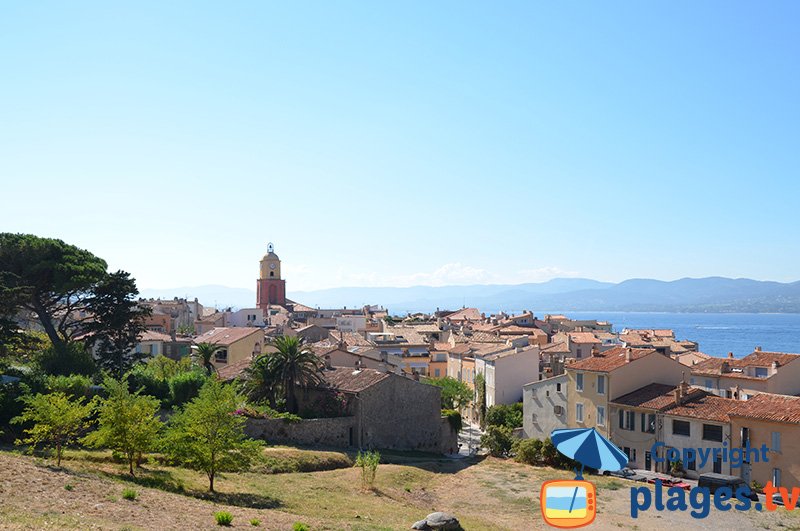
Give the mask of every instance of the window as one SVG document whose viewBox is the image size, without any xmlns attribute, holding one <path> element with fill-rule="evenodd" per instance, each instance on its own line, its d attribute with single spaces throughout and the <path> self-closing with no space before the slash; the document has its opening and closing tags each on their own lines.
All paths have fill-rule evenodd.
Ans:
<svg viewBox="0 0 800 531">
<path fill-rule="evenodd" d="M 635 426 L 635 412 L 629 411 L 619 410 L 618 418 L 619 422 L 619 428 L 624 430 L 633 431 Z"/>
<path fill-rule="evenodd" d="M 672 431 L 673 435 L 690 436 L 690 424 L 688 421 L 684 421 L 673 419 L 672 426 Z"/>
<path fill-rule="evenodd" d="M 577 373 L 576 376 L 576 389 L 579 393 L 583 391 L 583 373 Z"/>
<path fill-rule="evenodd" d="M 719 456 L 718 454 L 713 463 L 713 473 L 720 474 L 722 473 L 722 459 L 720 455 Z"/>
<path fill-rule="evenodd" d="M 577 403 L 576 406 L 576 421 L 579 422 L 583 422 L 583 404 L 581 403 Z"/>
<path fill-rule="evenodd" d="M 634 448 L 625 447 L 624 446 L 623 451 L 627 457 L 629 463 L 634 463 L 636 460 L 636 449 Z"/>
<path fill-rule="evenodd" d="M 640 428 L 643 433 L 655 433 L 655 428 L 656 414 L 651 414 L 641 413 L 641 424 Z"/>
<path fill-rule="evenodd" d="M 713 389 L 713 383 L 711 379 L 706 379 L 705 382 L 705 387 L 710 390 Z"/>
<path fill-rule="evenodd" d="M 605 376 L 603 375 L 598 375 L 597 378 L 597 393 L 600 394 L 605 394 Z"/>
<path fill-rule="evenodd" d="M 602 406 L 597 406 L 597 425 L 601 426 L 605 426 L 605 408 Z"/>
<path fill-rule="evenodd" d="M 744 447 L 749 443 L 750 435 L 749 428 L 747 427 L 742 427 L 741 430 L 741 441 L 742 447 Z M 750 461 L 745 461 L 748 462 Z"/>
<path fill-rule="evenodd" d="M 582 358 L 582 350 L 583 349 L 579 348 L 576 350 L 576 354 L 578 359 Z"/>
<path fill-rule="evenodd" d="M 781 485 L 781 471 L 778 467 L 773 469 L 772 480 L 773 486 L 778 487 L 782 486 Z"/>
<path fill-rule="evenodd" d="M 221 363 L 227 363 L 228 358 L 228 354 L 227 349 L 220 349 L 215 352 L 215 361 Z"/>
<path fill-rule="evenodd" d="M 557 383 L 556 386 L 556 391 L 560 393 L 562 390 L 562 385 L 561 383 Z"/>
<path fill-rule="evenodd" d="M 696 471 L 696 459 L 694 459 L 686 463 L 687 470 Z"/>
<path fill-rule="evenodd" d="M 755 370 L 755 376 L 761 378 L 767 378 L 768 374 L 768 369 L 765 367 L 756 367 Z"/>
<path fill-rule="evenodd" d="M 774 452 L 781 452 L 781 432 L 771 432 L 771 450 Z"/>
<path fill-rule="evenodd" d="M 702 438 L 703 440 L 712 441 L 723 442 L 723 431 L 722 426 L 706 424 L 703 424 L 703 431 Z"/>
<path fill-rule="evenodd" d="M 437 368 L 433 371 L 435 372 L 435 377 L 440 377 L 440 370 L 441 369 Z"/>
</svg>

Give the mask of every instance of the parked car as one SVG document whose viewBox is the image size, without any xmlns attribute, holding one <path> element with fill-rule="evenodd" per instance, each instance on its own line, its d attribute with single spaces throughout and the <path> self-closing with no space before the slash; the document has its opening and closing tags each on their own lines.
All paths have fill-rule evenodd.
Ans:
<svg viewBox="0 0 800 531">
<path fill-rule="evenodd" d="M 659 477 L 655 478 L 648 479 L 648 483 L 655 483 L 656 479 L 661 480 L 663 485 L 665 488 L 676 487 L 680 488 L 684 490 L 690 490 L 693 486 L 680 478 L 670 477 Z"/>
<path fill-rule="evenodd" d="M 712 473 L 700 474 L 698 481 L 698 487 L 704 487 L 708 488 L 712 494 L 720 487 L 729 487 L 734 494 L 741 486 L 747 487 L 748 497 L 753 501 L 759 501 L 758 494 L 748 486 L 741 477 Z"/>
<path fill-rule="evenodd" d="M 633 470 L 627 467 L 617 471 L 604 471 L 602 475 L 617 477 L 633 481 L 638 481 L 642 482 L 646 481 L 646 477 L 637 473 Z"/>
</svg>

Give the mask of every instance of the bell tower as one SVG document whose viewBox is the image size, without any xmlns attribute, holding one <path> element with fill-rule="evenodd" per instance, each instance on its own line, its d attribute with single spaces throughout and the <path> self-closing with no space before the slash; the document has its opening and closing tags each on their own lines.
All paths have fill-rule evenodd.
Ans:
<svg viewBox="0 0 800 531">
<path fill-rule="evenodd" d="M 257 307 L 265 311 L 271 305 L 280 305 L 282 306 L 286 304 L 285 291 L 285 281 L 281 277 L 281 263 L 279 257 L 275 254 L 273 243 L 268 243 L 267 253 L 260 262 L 260 275 L 257 281 Z"/>
</svg>

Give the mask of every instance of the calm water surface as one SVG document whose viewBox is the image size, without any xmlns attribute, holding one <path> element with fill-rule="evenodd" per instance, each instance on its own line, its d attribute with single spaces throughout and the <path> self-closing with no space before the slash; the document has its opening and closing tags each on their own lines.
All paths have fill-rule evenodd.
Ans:
<svg viewBox="0 0 800 531">
<path fill-rule="evenodd" d="M 752 352 L 755 346 L 762 346 L 763 350 L 800 353 L 800 314 L 665 313 L 537 311 L 536 315 L 541 318 L 545 314 L 563 314 L 574 319 L 595 319 L 613 322 L 615 332 L 627 328 L 666 328 L 675 330 L 676 339 L 687 339 L 698 342 L 700 351 L 720 357 L 732 351 L 736 357 L 742 357 Z"/>
</svg>

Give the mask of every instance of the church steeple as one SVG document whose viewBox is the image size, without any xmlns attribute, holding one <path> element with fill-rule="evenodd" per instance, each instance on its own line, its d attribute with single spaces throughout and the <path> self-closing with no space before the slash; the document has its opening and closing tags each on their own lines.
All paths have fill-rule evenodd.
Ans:
<svg viewBox="0 0 800 531">
<path fill-rule="evenodd" d="M 262 259 L 260 263 L 260 279 L 281 279 L 280 268 L 281 263 L 279 258 L 275 253 L 273 244 L 269 243 L 267 248 L 268 252 Z"/>
<path fill-rule="evenodd" d="M 257 306 L 262 309 L 266 309 L 271 305 L 285 305 L 286 301 L 285 295 L 286 291 L 285 286 L 285 281 L 281 277 L 281 262 L 279 258 L 275 253 L 273 244 L 269 243 L 267 249 L 267 253 L 260 262 L 260 274 L 257 283 Z"/>
</svg>

